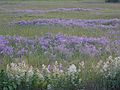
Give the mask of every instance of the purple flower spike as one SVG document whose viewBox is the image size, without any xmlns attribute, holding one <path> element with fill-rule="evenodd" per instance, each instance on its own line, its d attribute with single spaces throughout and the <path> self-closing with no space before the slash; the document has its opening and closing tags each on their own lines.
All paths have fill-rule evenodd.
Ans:
<svg viewBox="0 0 120 90">
<path fill-rule="evenodd" d="M 51 68 L 50 63 L 47 68 L 48 68 L 49 72 L 50 70 L 50 66 Z"/>
<path fill-rule="evenodd" d="M 59 67 L 60 72 L 62 69 L 62 64 L 60 62 Z"/>
</svg>

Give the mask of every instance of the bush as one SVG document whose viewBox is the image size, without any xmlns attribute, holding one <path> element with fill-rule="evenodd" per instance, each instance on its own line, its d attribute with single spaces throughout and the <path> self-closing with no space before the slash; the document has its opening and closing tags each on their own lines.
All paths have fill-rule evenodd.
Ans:
<svg viewBox="0 0 120 90">
<path fill-rule="evenodd" d="M 90 63 L 82 61 L 77 66 L 73 64 L 72 63 L 69 67 L 63 68 L 61 62 L 60 64 L 56 61 L 54 65 L 45 65 L 43 64 L 41 69 L 38 69 L 28 65 L 24 62 L 18 63 L 12 63 L 8 65 L 7 66 L 6 71 L 3 71 L 3 69 L 0 73 L 0 90 L 120 90 L 120 57 L 113 58 L 111 55 L 106 61 L 101 60 L 95 63 Z"/>
<path fill-rule="evenodd" d="M 111 55 L 108 59 L 108 61 L 104 63 L 103 67 L 102 65 L 103 69 L 101 70 L 103 74 L 103 80 L 105 81 L 103 81 L 107 90 L 120 90 L 120 67 L 119 69 L 120 65 L 120 57 L 112 58 Z"/>
<path fill-rule="evenodd" d="M 15 81 L 10 79 L 7 74 L 4 70 L 1 70 L 0 73 L 0 90 L 16 90 L 17 86 L 16 87 Z"/>
<path fill-rule="evenodd" d="M 105 2 L 119 2 L 119 0 L 105 0 Z"/>
</svg>

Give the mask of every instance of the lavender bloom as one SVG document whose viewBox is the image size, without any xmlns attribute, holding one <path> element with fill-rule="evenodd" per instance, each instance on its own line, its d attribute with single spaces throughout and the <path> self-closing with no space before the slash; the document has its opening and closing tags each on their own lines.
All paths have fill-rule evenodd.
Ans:
<svg viewBox="0 0 120 90">
<path fill-rule="evenodd" d="M 1 53 L 6 54 L 10 56 L 13 55 L 13 51 L 14 53 L 13 48 L 14 47 L 7 46 L 5 47 L 4 48 Z"/>
<path fill-rule="evenodd" d="M 27 25 L 29 23 L 27 21 L 24 20 L 16 22 L 20 25 Z"/>
<path fill-rule="evenodd" d="M 9 41 L 6 39 L 4 38 L 6 37 L 0 36 L 0 54 L 4 54 L 11 55 L 13 54 L 13 47 L 9 46 L 8 45 Z"/>
<path fill-rule="evenodd" d="M 80 52 L 87 55 L 95 56 L 99 54 L 99 52 L 96 48 L 95 46 L 91 45 L 86 45 L 82 48 L 81 48 Z"/>
<path fill-rule="evenodd" d="M 21 58 L 21 56 L 26 54 L 28 51 L 23 48 L 17 52 L 17 56 L 20 56 Z"/>
<path fill-rule="evenodd" d="M 48 66 L 48 70 L 50 71 L 50 63 Z"/>
<path fill-rule="evenodd" d="M 63 70 L 62 69 L 62 64 L 60 62 L 59 67 L 59 71 Z"/>
<path fill-rule="evenodd" d="M 50 63 L 47 68 L 48 72 L 50 72 Z"/>
<path fill-rule="evenodd" d="M 13 58 L 22 57 L 20 56 L 25 56 L 27 54 L 42 53 L 47 56 L 47 58 L 54 60 L 56 60 L 56 58 L 67 59 L 70 57 L 74 56 L 76 53 L 77 51 L 77 54 L 81 54 L 81 53 L 85 55 L 94 56 L 99 55 L 105 52 L 115 53 L 116 55 L 120 55 L 119 48 L 120 45 L 119 40 L 113 41 L 112 43 L 107 39 L 104 37 L 99 38 L 87 37 L 86 37 L 68 36 L 60 34 L 58 34 L 54 36 L 51 34 L 49 33 L 45 35 L 46 36 L 30 38 L 17 36 L 0 36 L 0 55 L 4 55 L 13 56 Z M 107 49 L 109 45 L 111 50 L 112 51 L 108 51 Z"/>
<path fill-rule="evenodd" d="M 39 13 L 39 14 L 51 12 L 58 12 L 71 11 L 92 11 L 101 10 L 101 8 L 94 8 L 96 9 L 92 8 L 93 9 L 89 8 L 55 8 L 57 9 L 44 10 L 34 10 L 30 9 L 22 10 L 14 10 L 13 12 L 27 13 Z"/>
<path fill-rule="evenodd" d="M 100 38 L 99 38 L 97 42 L 102 45 L 105 46 L 109 44 L 109 40 L 104 37 Z"/>
<path fill-rule="evenodd" d="M 113 52 L 117 55 L 120 56 L 120 40 L 116 40 L 111 43 L 111 47 L 110 47 L 112 51 Z"/>
<path fill-rule="evenodd" d="M 22 20 L 24 21 L 19 21 L 14 24 L 21 25 L 44 25 L 42 24 L 47 25 L 56 25 L 71 26 L 78 26 L 84 28 L 97 28 L 106 29 L 110 29 L 117 28 L 120 24 L 120 19 L 111 19 L 107 20 L 103 19 L 93 20 L 88 20 L 74 19 L 37 19 L 39 20 L 26 21 Z"/>
<path fill-rule="evenodd" d="M 0 45 L 4 45 L 3 46 L 9 43 L 10 42 L 6 40 L 4 36 L 0 36 Z"/>
</svg>

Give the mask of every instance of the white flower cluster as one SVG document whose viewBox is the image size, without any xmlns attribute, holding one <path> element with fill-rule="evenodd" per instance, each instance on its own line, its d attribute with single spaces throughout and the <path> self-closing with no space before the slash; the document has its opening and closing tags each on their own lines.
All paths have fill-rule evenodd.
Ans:
<svg viewBox="0 0 120 90">
<path fill-rule="evenodd" d="M 76 66 L 74 64 L 70 65 L 66 72 L 62 69 L 62 64 L 60 64 L 62 63 L 58 64 L 57 60 L 54 65 L 50 65 L 50 64 L 46 66 L 47 65 L 44 65 L 43 63 L 42 68 L 41 70 L 37 68 L 34 69 L 33 67 L 28 65 L 23 61 L 24 62 L 18 63 L 12 63 L 7 65 L 6 72 L 7 72 L 9 77 L 15 79 L 19 80 L 25 76 L 29 79 L 28 80 L 32 77 L 34 76 L 32 75 L 36 75 L 40 78 L 44 78 L 44 74 L 59 74 L 59 75 L 64 73 L 65 75 L 65 73 L 68 74 L 73 74 L 77 72 L 78 71 Z"/>
<path fill-rule="evenodd" d="M 62 76 L 67 75 L 72 76 L 73 80 L 76 76 L 76 74 L 80 74 L 81 76 L 85 74 L 86 72 L 91 73 L 95 74 L 93 75 L 97 75 L 101 74 L 105 76 L 106 77 L 115 77 L 116 75 L 116 73 L 120 72 L 120 57 L 117 57 L 113 59 L 113 57 L 111 56 L 105 61 L 101 60 L 95 64 L 94 63 L 90 63 L 92 64 L 88 66 L 84 61 L 80 62 L 78 67 L 77 69 L 76 65 L 72 64 L 67 68 L 65 69 L 67 70 L 63 70 L 62 64 L 60 62 L 60 64 L 56 61 L 54 65 L 44 65 L 43 63 L 42 68 L 42 69 L 33 68 L 32 66 L 27 65 L 24 61 L 20 63 L 12 63 L 8 65 L 7 64 L 7 68 L 6 71 L 9 77 L 13 79 L 17 79 L 15 80 L 20 81 L 22 77 L 23 79 L 25 75 L 26 77 L 26 81 L 28 81 L 34 76 L 32 75 L 37 75 L 39 79 L 44 80 L 44 75 L 50 77 L 48 76 L 52 77 L 50 76 L 56 76 L 56 75 L 61 77 Z"/>
<path fill-rule="evenodd" d="M 111 77 L 115 77 L 116 75 L 116 73 L 120 72 L 120 57 L 113 58 L 111 55 L 107 60 L 107 61 L 103 63 L 103 67 L 102 65 L 101 71 L 105 76 L 106 77 L 110 76 Z"/>
<path fill-rule="evenodd" d="M 32 68 L 34 67 L 28 65 L 23 61 L 22 62 L 17 64 L 18 63 L 12 63 L 7 65 L 6 71 L 9 77 L 13 79 L 16 79 L 18 82 L 21 81 L 22 78 L 26 77 L 26 81 L 29 81 L 33 76 L 35 73 L 39 78 L 43 78 L 42 74 L 40 74 L 40 72 L 37 68 L 36 70 Z"/>
<path fill-rule="evenodd" d="M 77 72 L 77 69 L 75 65 L 73 63 L 70 67 L 69 65 L 68 72 L 68 74 L 73 74 Z"/>
</svg>

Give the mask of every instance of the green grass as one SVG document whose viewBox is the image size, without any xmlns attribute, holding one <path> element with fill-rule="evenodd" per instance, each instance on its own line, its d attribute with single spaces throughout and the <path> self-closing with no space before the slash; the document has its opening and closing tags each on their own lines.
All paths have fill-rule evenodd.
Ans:
<svg viewBox="0 0 120 90">
<path fill-rule="evenodd" d="M 30 20 L 42 18 L 52 18 L 77 19 L 111 19 L 116 18 L 120 19 L 120 4 L 108 4 L 104 3 L 104 0 L 73 0 L 75 1 L 69 0 L 59 0 L 61 1 L 55 0 L 49 0 L 45 1 L 41 0 L 37 1 L 24 1 L 18 0 L 8 1 L 10 0 L 4 1 L 0 0 L 0 35 L 9 35 L 13 36 L 14 35 L 18 35 L 27 37 L 42 36 L 47 33 L 49 32 L 55 35 L 59 33 L 65 34 L 66 35 L 90 37 L 101 37 L 103 36 L 108 38 L 111 40 L 115 40 L 115 38 L 113 37 L 120 36 L 120 33 L 114 34 L 115 35 L 111 35 L 108 33 L 112 30 L 102 29 L 97 29 L 99 28 L 93 29 L 89 28 L 71 27 L 66 27 L 58 25 L 44 26 L 45 25 L 40 26 L 36 26 L 32 25 L 22 26 L 10 24 L 10 23 L 14 21 L 25 20 Z M 59 57 L 57 58 L 58 62 L 62 63 L 64 69 L 68 68 L 68 66 L 74 63 L 76 65 L 77 65 L 82 61 L 86 62 L 85 63 L 85 67 L 86 67 L 83 72 L 84 73 L 80 73 L 81 76 L 79 77 L 83 78 L 85 85 L 91 85 L 93 81 L 97 78 L 99 82 L 100 79 L 101 81 L 101 78 L 98 79 L 97 77 L 99 77 L 93 72 L 95 71 L 91 68 L 95 65 L 97 65 L 100 60 L 101 60 L 105 61 L 108 56 L 107 54 L 103 54 L 100 56 L 96 57 L 92 57 L 80 54 L 81 55 L 75 54 L 76 55 L 72 57 L 65 60 L 60 59 Z M 27 64 L 32 65 L 35 67 L 41 68 L 42 64 L 46 64 L 46 65 L 50 64 L 53 65 L 55 61 L 56 60 L 49 60 L 49 55 L 47 58 L 47 54 L 45 57 L 41 51 L 30 55 L 26 56 L 21 59 L 22 58 L 13 58 L 12 60 L 9 58 L 4 56 L 3 60 L 0 56 L 0 64 L 1 62 L 2 59 L 2 65 L 1 63 L 0 66 L 0 70 L 3 69 L 5 70 L 8 63 L 15 62 L 17 63 L 21 61 L 19 60 L 23 60 L 26 61 Z M 55 8 L 101 8 L 101 10 L 93 11 L 89 12 L 85 11 L 77 11 L 57 12 L 50 12 L 42 14 L 28 13 L 22 13 L 12 12 L 15 10 L 35 9 L 40 10 L 44 10 L 53 9 Z M 114 29 L 113 31 L 119 31 L 120 29 L 119 27 L 118 29 Z"/>
<path fill-rule="evenodd" d="M 17 35 L 29 37 L 38 36 L 43 36 L 44 34 L 49 32 L 53 34 L 54 35 L 58 33 L 61 33 L 67 35 L 85 36 L 92 37 L 99 37 L 106 36 L 107 38 L 108 33 L 110 30 L 92 29 L 88 28 L 72 27 L 67 27 L 56 25 L 58 26 L 32 26 L 34 25 L 28 26 L 30 25 L 26 26 L 11 25 L 10 23 L 14 21 L 25 20 L 31 20 L 41 18 L 58 18 L 71 19 L 69 18 L 76 19 L 106 19 L 119 18 L 120 20 L 120 4 L 105 4 L 104 1 L 100 0 L 91 0 L 91 2 L 104 2 L 102 3 L 88 3 L 88 0 L 74 1 L 55 1 L 56 0 L 52 1 L 12 1 L 0 1 L 0 35 Z M 12 12 L 15 10 L 35 9 L 40 10 L 44 10 L 53 9 L 56 8 L 101 8 L 101 10 L 93 11 L 89 12 L 85 11 L 78 12 L 78 11 L 57 12 L 52 12 L 41 14 L 36 14 L 22 13 Z M 34 56 L 30 57 L 30 61 L 31 63 L 36 65 L 38 63 L 49 63 L 49 61 L 43 57 L 41 57 L 38 55 L 36 56 Z M 70 61 L 68 64 L 73 62 L 77 63 L 81 60 L 85 60 L 86 58 L 88 61 L 88 58 L 84 56 L 82 58 L 82 56 L 78 58 L 74 58 L 74 60 L 70 60 Z M 91 58 L 91 60 L 93 59 L 93 61 L 99 59 L 99 58 Z M 103 58 L 107 56 L 101 56 Z M 87 2 L 85 3 L 80 3 L 82 2 Z M 25 60 L 27 59 L 25 56 Z M 64 63 L 67 64 L 65 61 Z"/>
<path fill-rule="evenodd" d="M 104 36 L 106 31 L 108 30 L 102 30 L 96 29 L 90 30 L 92 29 L 85 29 L 77 27 L 68 27 L 54 26 L 48 27 L 50 26 L 24 26 L 26 27 L 18 26 L 10 26 L 9 23 L 14 21 L 25 20 L 29 20 L 41 18 L 62 18 L 69 19 L 67 18 L 80 19 L 105 19 L 120 18 L 120 9 L 119 11 L 120 5 L 118 4 L 113 4 L 95 3 L 80 3 L 80 1 L 69 1 L 71 2 L 64 1 L 66 2 L 60 1 L 54 1 L 56 2 L 51 1 L 47 2 L 48 1 L 29 1 L 31 2 L 23 1 L 18 2 L 16 1 L 11 1 L 4 3 L 6 2 L 2 1 L 0 3 L 0 28 L 0 34 L 3 35 L 16 35 L 27 36 L 42 35 L 45 33 L 50 32 L 54 34 L 59 33 L 59 32 L 65 34 L 71 35 L 86 36 Z M 80 12 L 76 11 L 58 12 L 51 12 L 42 14 L 38 14 L 20 13 L 13 13 L 13 10 L 17 10 L 32 9 L 38 9 L 36 10 L 43 9 L 61 8 L 64 8 L 62 7 L 71 8 L 79 7 L 82 8 L 102 8 L 102 10 L 87 12 L 82 11 Z"/>
</svg>

